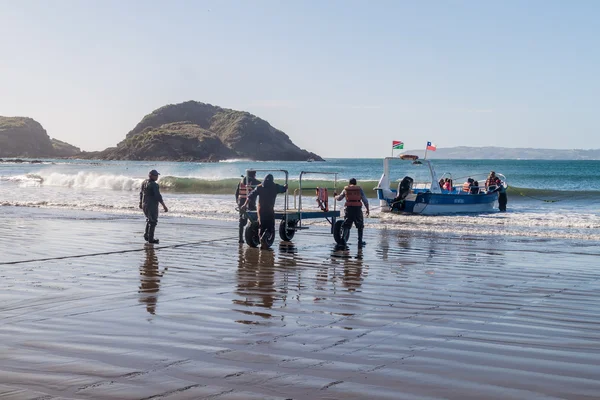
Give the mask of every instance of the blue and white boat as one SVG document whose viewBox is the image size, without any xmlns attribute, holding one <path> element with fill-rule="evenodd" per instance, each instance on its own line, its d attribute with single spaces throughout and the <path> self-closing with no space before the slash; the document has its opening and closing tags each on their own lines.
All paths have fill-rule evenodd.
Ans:
<svg viewBox="0 0 600 400">
<path fill-rule="evenodd" d="M 402 155 L 398 157 L 385 157 L 383 166 L 384 170 L 376 189 L 382 212 L 391 212 L 433 215 L 463 213 L 482 213 L 498 211 L 498 195 L 497 186 L 485 187 L 486 174 L 479 173 L 463 177 L 453 178 L 450 173 L 444 173 L 438 177 L 433 166 L 429 160 L 419 160 L 417 156 L 407 155 Z M 401 178 L 393 181 L 390 174 L 390 163 L 404 163 Z M 504 188 L 508 188 L 505 176 L 501 174 L 496 174 Z M 441 187 L 440 181 L 450 180 L 445 189 Z"/>
</svg>

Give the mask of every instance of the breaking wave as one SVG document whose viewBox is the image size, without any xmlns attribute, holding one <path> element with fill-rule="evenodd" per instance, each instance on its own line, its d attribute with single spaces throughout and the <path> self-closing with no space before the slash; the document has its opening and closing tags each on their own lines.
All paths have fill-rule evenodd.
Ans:
<svg viewBox="0 0 600 400">
<path fill-rule="evenodd" d="M 87 172 L 80 172 L 76 174 L 51 173 L 49 174 L 32 174 L 4 177 L 0 177 L 0 181 L 16 183 L 22 186 L 53 186 L 74 188 L 104 189 L 130 191 L 139 189 L 143 180 L 120 175 L 102 174 Z"/>
<path fill-rule="evenodd" d="M 80 171 L 76 174 L 50 173 L 32 173 L 24 175 L 10 176 L 0 176 L 0 182 L 12 183 L 22 186 L 54 186 L 72 188 L 105 189 L 120 191 L 138 191 L 144 178 L 129 177 L 124 175 L 104 174 Z M 162 190 L 175 193 L 204 194 L 230 194 L 234 192 L 239 181 L 240 177 L 222 178 L 164 176 L 159 181 Z M 507 191 L 511 201 L 526 200 L 537 200 L 550 203 L 566 201 L 600 201 L 600 191 L 595 190 L 581 191 L 575 191 L 523 188 L 510 186 Z M 307 192 L 313 191 L 318 187 L 324 187 L 333 192 L 334 182 L 330 180 L 302 180 L 303 189 Z M 358 182 L 369 198 L 375 198 L 376 194 L 374 190 L 378 185 L 378 180 L 367 180 Z M 299 181 L 290 179 L 289 184 L 290 194 L 299 188 Z M 347 181 L 337 181 L 336 190 L 341 192 Z M 275 178 L 278 183 L 283 184 L 283 180 Z"/>
</svg>

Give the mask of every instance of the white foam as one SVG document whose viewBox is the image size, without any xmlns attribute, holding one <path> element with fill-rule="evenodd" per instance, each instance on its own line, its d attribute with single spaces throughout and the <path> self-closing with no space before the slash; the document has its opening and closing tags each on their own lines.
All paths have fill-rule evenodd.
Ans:
<svg viewBox="0 0 600 400">
<path fill-rule="evenodd" d="M 36 174 L 25 174 L 27 175 L 4 176 L 0 176 L 0 182 L 5 182 L 14 183 L 18 184 L 23 187 L 30 186 L 39 186 L 42 184 L 43 178 Z"/>
<path fill-rule="evenodd" d="M 250 159 L 246 159 L 240 158 L 238 159 L 232 159 L 224 160 L 220 160 L 219 163 L 229 163 L 246 162 L 258 162 Z"/>
<path fill-rule="evenodd" d="M 80 171 L 76 174 L 49 173 L 48 175 L 42 174 L 42 185 L 47 186 L 57 186 L 74 188 L 106 189 L 128 191 L 139 190 L 143 179 L 133 178 L 122 175 L 100 174 Z"/>
</svg>

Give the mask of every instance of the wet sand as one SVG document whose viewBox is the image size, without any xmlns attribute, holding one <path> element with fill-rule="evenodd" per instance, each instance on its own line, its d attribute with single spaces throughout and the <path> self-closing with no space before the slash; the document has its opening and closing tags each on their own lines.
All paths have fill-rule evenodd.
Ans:
<svg viewBox="0 0 600 400">
<path fill-rule="evenodd" d="M 108 220 L 90 213 L 61 212 L 0 207 L 0 399 L 477 399 L 597 399 L 600 395 L 600 276 L 598 243 L 531 239 L 440 235 L 368 228 L 364 239 L 369 243 L 361 252 L 354 243 L 346 249 L 335 248 L 326 227 L 315 227 L 297 234 L 293 245 L 276 242 L 273 251 L 262 251 L 238 245 L 236 223 L 162 218 L 156 231 L 162 244 L 145 247 L 141 240 L 143 220 L 115 216 Z"/>
</svg>

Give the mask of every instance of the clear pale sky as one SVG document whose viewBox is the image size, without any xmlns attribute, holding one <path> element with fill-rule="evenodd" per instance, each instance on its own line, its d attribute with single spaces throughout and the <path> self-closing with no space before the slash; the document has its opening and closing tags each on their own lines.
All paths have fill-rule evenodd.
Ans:
<svg viewBox="0 0 600 400">
<path fill-rule="evenodd" d="M 91 151 L 116 145 L 147 113 L 166 104 L 194 100 L 251 112 L 287 133 L 297 145 L 327 157 L 378 157 L 390 154 L 391 140 L 404 140 L 408 149 L 421 149 L 429 139 L 439 147 L 486 146 L 558 148 L 600 148 L 598 100 L 600 96 L 600 1 L 399 1 L 300 0 L 294 1 L 172 1 L 0 0 L 0 116 L 31 116 L 44 126 L 50 135 Z"/>
</svg>

